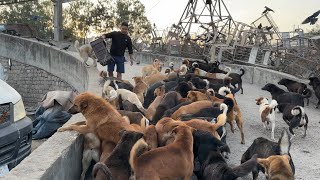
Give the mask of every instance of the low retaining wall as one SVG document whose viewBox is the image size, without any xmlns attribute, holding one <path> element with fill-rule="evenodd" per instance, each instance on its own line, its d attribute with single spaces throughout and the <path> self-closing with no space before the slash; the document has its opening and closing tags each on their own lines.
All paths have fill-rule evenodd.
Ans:
<svg viewBox="0 0 320 180">
<path fill-rule="evenodd" d="M 20 63 L 36 67 L 57 77 L 63 80 L 73 88 L 79 92 L 88 91 L 98 95 L 101 95 L 102 88 L 100 86 L 98 80 L 99 78 L 97 69 L 92 67 L 90 68 L 86 68 L 79 57 L 70 52 L 62 51 L 57 47 L 51 47 L 46 44 L 40 43 L 34 40 L 11 36 L 0 33 L 0 55 L 6 58 L 10 58 Z M 79 134 L 75 132 L 64 132 L 62 133 L 56 133 L 34 151 L 4 177 L 0 179 L 4 179 L 8 180 L 15 179 L 34 180 L 38 179 L 45 180 L 63 180 L 80 179 L 81 166 L 83 142 L 83 136 L 79 136 Z M 81 114 L 73 115 L 67 124 L 86 119 Z"/>
</svg>

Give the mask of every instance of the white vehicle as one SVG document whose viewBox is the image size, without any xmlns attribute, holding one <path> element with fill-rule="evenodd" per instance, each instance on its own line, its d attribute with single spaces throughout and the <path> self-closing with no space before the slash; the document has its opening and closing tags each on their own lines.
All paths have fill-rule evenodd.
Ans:
<svg viewBox="0 0 320 180">
<path fill-rule="evenodd" d="M 32 121 L 26 116 L 26 112 L 24 106 L 21 95 L 13 88 L 4 81 L 0 79 L 0 177 L 4 176 L 7 173 L 18 164 L 26 157 L 31 153 L 32 131 Z"/>
</svg>

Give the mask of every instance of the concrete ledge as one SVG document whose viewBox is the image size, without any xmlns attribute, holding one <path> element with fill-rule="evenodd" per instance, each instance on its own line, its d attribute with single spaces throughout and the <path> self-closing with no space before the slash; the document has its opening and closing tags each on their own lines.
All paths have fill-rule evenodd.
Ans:
<svg viewBox="0 0 320 180">
<path fill-rule="evenodd" d="M 30 40 L 17 37 L 0 34 L 0 54 L 5 57 L 11 58 L 18 61 L 38 67 L 59 77 L 67 82 L 80 92 L 88 91 L 101 96 L 102 89 L 100 86 L 98 81 L 99 77 L 97 68 L 94 67 L 86 68 L 83 64 L 81 59 L 77 53 L 61 51 L 57 48 L 53 47 Z M 33 180 L 37 179 L 46 180 L 63 180 L 78 179 L 80 178 L 83 142 L 83 136 L 79 136 L 79 134 L 75 132 L 65 132 L 61 133 L 56 133 L 35 150 L 8 174 L 3 178 L 0 179 L 19 179 Z M 85 120 L 81 113 L 73 116 L 67 123 L 67 124 Z"/>
</svg>

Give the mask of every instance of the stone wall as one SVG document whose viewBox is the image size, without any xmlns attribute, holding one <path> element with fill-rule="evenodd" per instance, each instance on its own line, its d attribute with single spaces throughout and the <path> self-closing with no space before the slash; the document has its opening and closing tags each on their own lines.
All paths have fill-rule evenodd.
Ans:
<svg viewBox="0 0 320 180">
<path fill-rule="evenodd" d="M 37 104 L 48 91 L 60 90 L 69 91 L 75 89 L 63 80 L 39 68 L 12 60 L 12 66 L 10 71 L 8 65 L 8 59 L 4 58 L 0 58 L 0 62 L 7 70 L 8 78 L 7 83 L 17 90 L 23 98 L 24 104 L 27 107 L 33 107 L 37 106 Z"/>
</svg>

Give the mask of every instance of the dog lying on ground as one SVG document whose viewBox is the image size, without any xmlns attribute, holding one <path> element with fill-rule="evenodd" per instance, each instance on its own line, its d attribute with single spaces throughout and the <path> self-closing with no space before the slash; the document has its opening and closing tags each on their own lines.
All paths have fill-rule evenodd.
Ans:
<svg viewBox="0 0 320 180">
<path fill-rule="evenodd" d="M 230 72 L 229 77 L 233 79 L 231 79 L 231 85 L 235 88 L 233 89 L 237 89 L 236 86 L 237 84 L 239 88 L 240 86 L 241 92 L 241 94 L 243 94 L 242 79 L 242 77 L 245 73 L 244 69 L 240 69 L 241 73 L 242 74 L 235 73 L 231 73 Z"/>
<path fill-rule="evenodd" d="M 97 66 L 97 62 L 96 58 L 97 59 L 92 48 L 90 44 L 85 44 L 81 46 L 79 45 L 79 41 L 76 40 L 74 45 L 76 49 L 79 53 L 80 57 L 84 60 L 84 64 L 88 66 L 90 66 L 87 63 L 89 57 L 92 58 L 93 62 L 93 66 L 95 67 Z"/>
<path fill-rule="evenodd" d="M 155 59 L 152 65 L 147 65 L 142 68 L 141 73 L 142 71 L 142 76 L 143 78 L 147 76 L 149 76 L 153 74 L 155 74 L 159 72 L 161 72 L 161 66 L 162 66 L 160 61 L 159 59 Z"/>
<path fill-rule="evenodd" d="M 304 133 L 303 137 L 306 137 L 306 133 L 308 125 L 308 118 L 307 114 L 305 114 L 304 108 L 300 106 L 296 106 L 291 104 L 280 104 L 279 106 L 278 104 L 279 111 L 283 113 L 283 120 L 289 125 L 289 129 L 290 133 L 294 136 L 295 135 L 293 131 L 293 129 L 297 128 L 298 127 L 304 127 Z"/>
<path fill-rule="evenodd" d="M 259 109 L 260 117 L 263 124 L 266 129 L 268 129 L 268 124 L 271 123 L 271 140 L 275 140 L 274 136 L 275 122 L 275 109 L 278 104 L 276 100 L 272 100 L 270 104 L 269 105 L 268 99 L 263 97 L 260 97 L 256 99 L 256 104 L 260 106 Z"/>
<path fill-rule="evenodd" d="M 138 98 L 143 105 L 144 101 L 144 96 L 147 90 L 148 86 L 142 79 L 142 77 L 134 77 L 131 79 L 133 79 L 135 83 L 135 87 L 133 88 L 133 92 L 137 94 Z"/>
<path fill-rule="evenodd" d="M 309 89 L 308 89 L 306 84 L 297 82 L 297 81 L 292 80 L 284 78 L 282 79 L 277 83 L 280 85 L 281 85 L 285 86 L 288 90 L 290 92 L 294 92 L 300 94 L 307 95 L 307 105 L 309 105 L 309 99 L 312 95 L 312 91 Z"/>
<path fill-rule="evenodd" d="M 258 138 L 254 140 L 254 141 L 251 145 L 242 156 L 241 161 L 241 163 L 243 163 L 250 159 L 254 154 L 258 154 L 258 158 L 268 158 L 269 156 L 276 155 L 283 155 L 287 154 L 291 157 L 291 156 L 289 152 L 290 150 L 291 145 L 290 138 L 288 132 L 284 130 L 278 142 L 273 142 L 261 137 Z M 256 180 L 258 176 L 259 171 L 265 172 L 264 168 L 260 165 L 256 165 L 258 166 L 252 170 L 252 172 L 253 180 Z M 293 175 L 295 172 L 295 168 L 293 163 L 292 158 L 290 158 L 290 164 Z"/>
<path fill-rule="evenodd" d="M 317 98 L 318 98 L 318 102 L 316 106 L 316 108 L 319 108 L 320 102 L 320 82 L 319 78 L 315 77 L 310 77 L 309 80 L 310 82 L 309 83 L 310 87 L 311 85 L 313 89 Z"/>
<path fill-rule="evenodd" d="M 277 104 L 288 103 L 301 106 L 304 107 L 304 98 L 308 97 L 306 95 L 302 95 L 297 93 L 290 92 L 286 92 L 280 88 L 273 84 L 269 83 L 262 87 L 262 90 L 265 90 L 271 93 L 272 99 L 274 99 L 279 103 Z"/>
<path fill-rule="evenodd" d="M 246 175 L 256 167 L 257 163 L 257 155 L 251 156 L 253 157 L 246 162 L 236 167 L 232 168 L 229 166 L 223 157 L 220 152 L 214 151 L 210 151 L 208 154 L 206 161 L 201 165 L 202 169 L 202 175 L 204 180 L 213 180 L 211 179 L 220 180 L 235 180 L 239 177 L 242 177 Z"/>
<path fill-rule="evenodd" d="M 101 152 L 100 151 L 100 141 L 98 137 L 95 134 L 91 133 L 86 133 L 84 137 L 83 155 L 82 160 L 82 169 L 81 180 L 84 180 L 85 178 L 86 173 L 90 165 L 92 160 L 96 161 L 94 162 L 99 162 Z"/>
<path fill-rule="evenodd" d="M 143 137 L 143 134 L 138 132 L 128 131 L 123 130 L 118 133 L 121 138 L 119 142 L 105 162 L 101 162 L 96 164 L 93 169 L 93 176 L 95 180 L 114 179 L 129 179 L 131 175 L 131 168 L 129 162 L 130 152 L 133 146 L 137 141 Z"/>
<path fill-rule="evenodd" d="M 180 125 L 173 129 L 172 133 L 175 138 L 174 142 L 164 147 L 160 147 L 146 152 L 148 146 L 143 139 L 139 140 L 134 146 L 131 151 L 130 156 L 130 164 L 134 172 L 136 179 L 142 179 L 155 180 L 163 178 L 182 178 L 185 180 L 189 180 L 193 173 L 194 164 L 193 151 L 193 140 L 192 133 L 194 129 L 190 127 Z"/>
<path fill-rule="evenodd" d="M 226 77 L 228 77 L 231 72 L 231 68 L 229 67 L 226 68 L 226 69 L 228 73 L 227 74 L 221 73 L 210 73 L 203 70 L 199 68 L 195 68 L 194 73 L 195 75 L 202 76 L 215 79 L 222 79 Z"/>
<path fill-rule="evenodd" d="M 77 95 L 74 101 L 74 105 L 69 111 L 70 114 L 82 113 L 86 119 L 85 123 L 84 125 L 74 124 L 64 126 L 58 129 L 58 132 L 61 132 L 70 130 L 74 130 L 82 134 L 93 133 L 103 142 L 116 144 L 119 142 L 120 138 L 118 133 L 122 130 L 135 131 L 135 129 L 129 124 L 126 121 L 117 110 L 113 107 L 105 100 L 101 97 L 95 95 L 91 93 L 85 92 Z"/>
<path fill-rule="evenodd" d="M 261 159 L 263 158 L 258 158 L 258 163 L 264 168 L 268 179 L 273 180 L 279 179 L 280 180 L 294 180 L 294 176 L 292 170 L 290 166 L 290 159 L 291 159 L 289 155 L 274 155 L 272 156 L 267 157 L 269 158 Z"/>
</svg>

